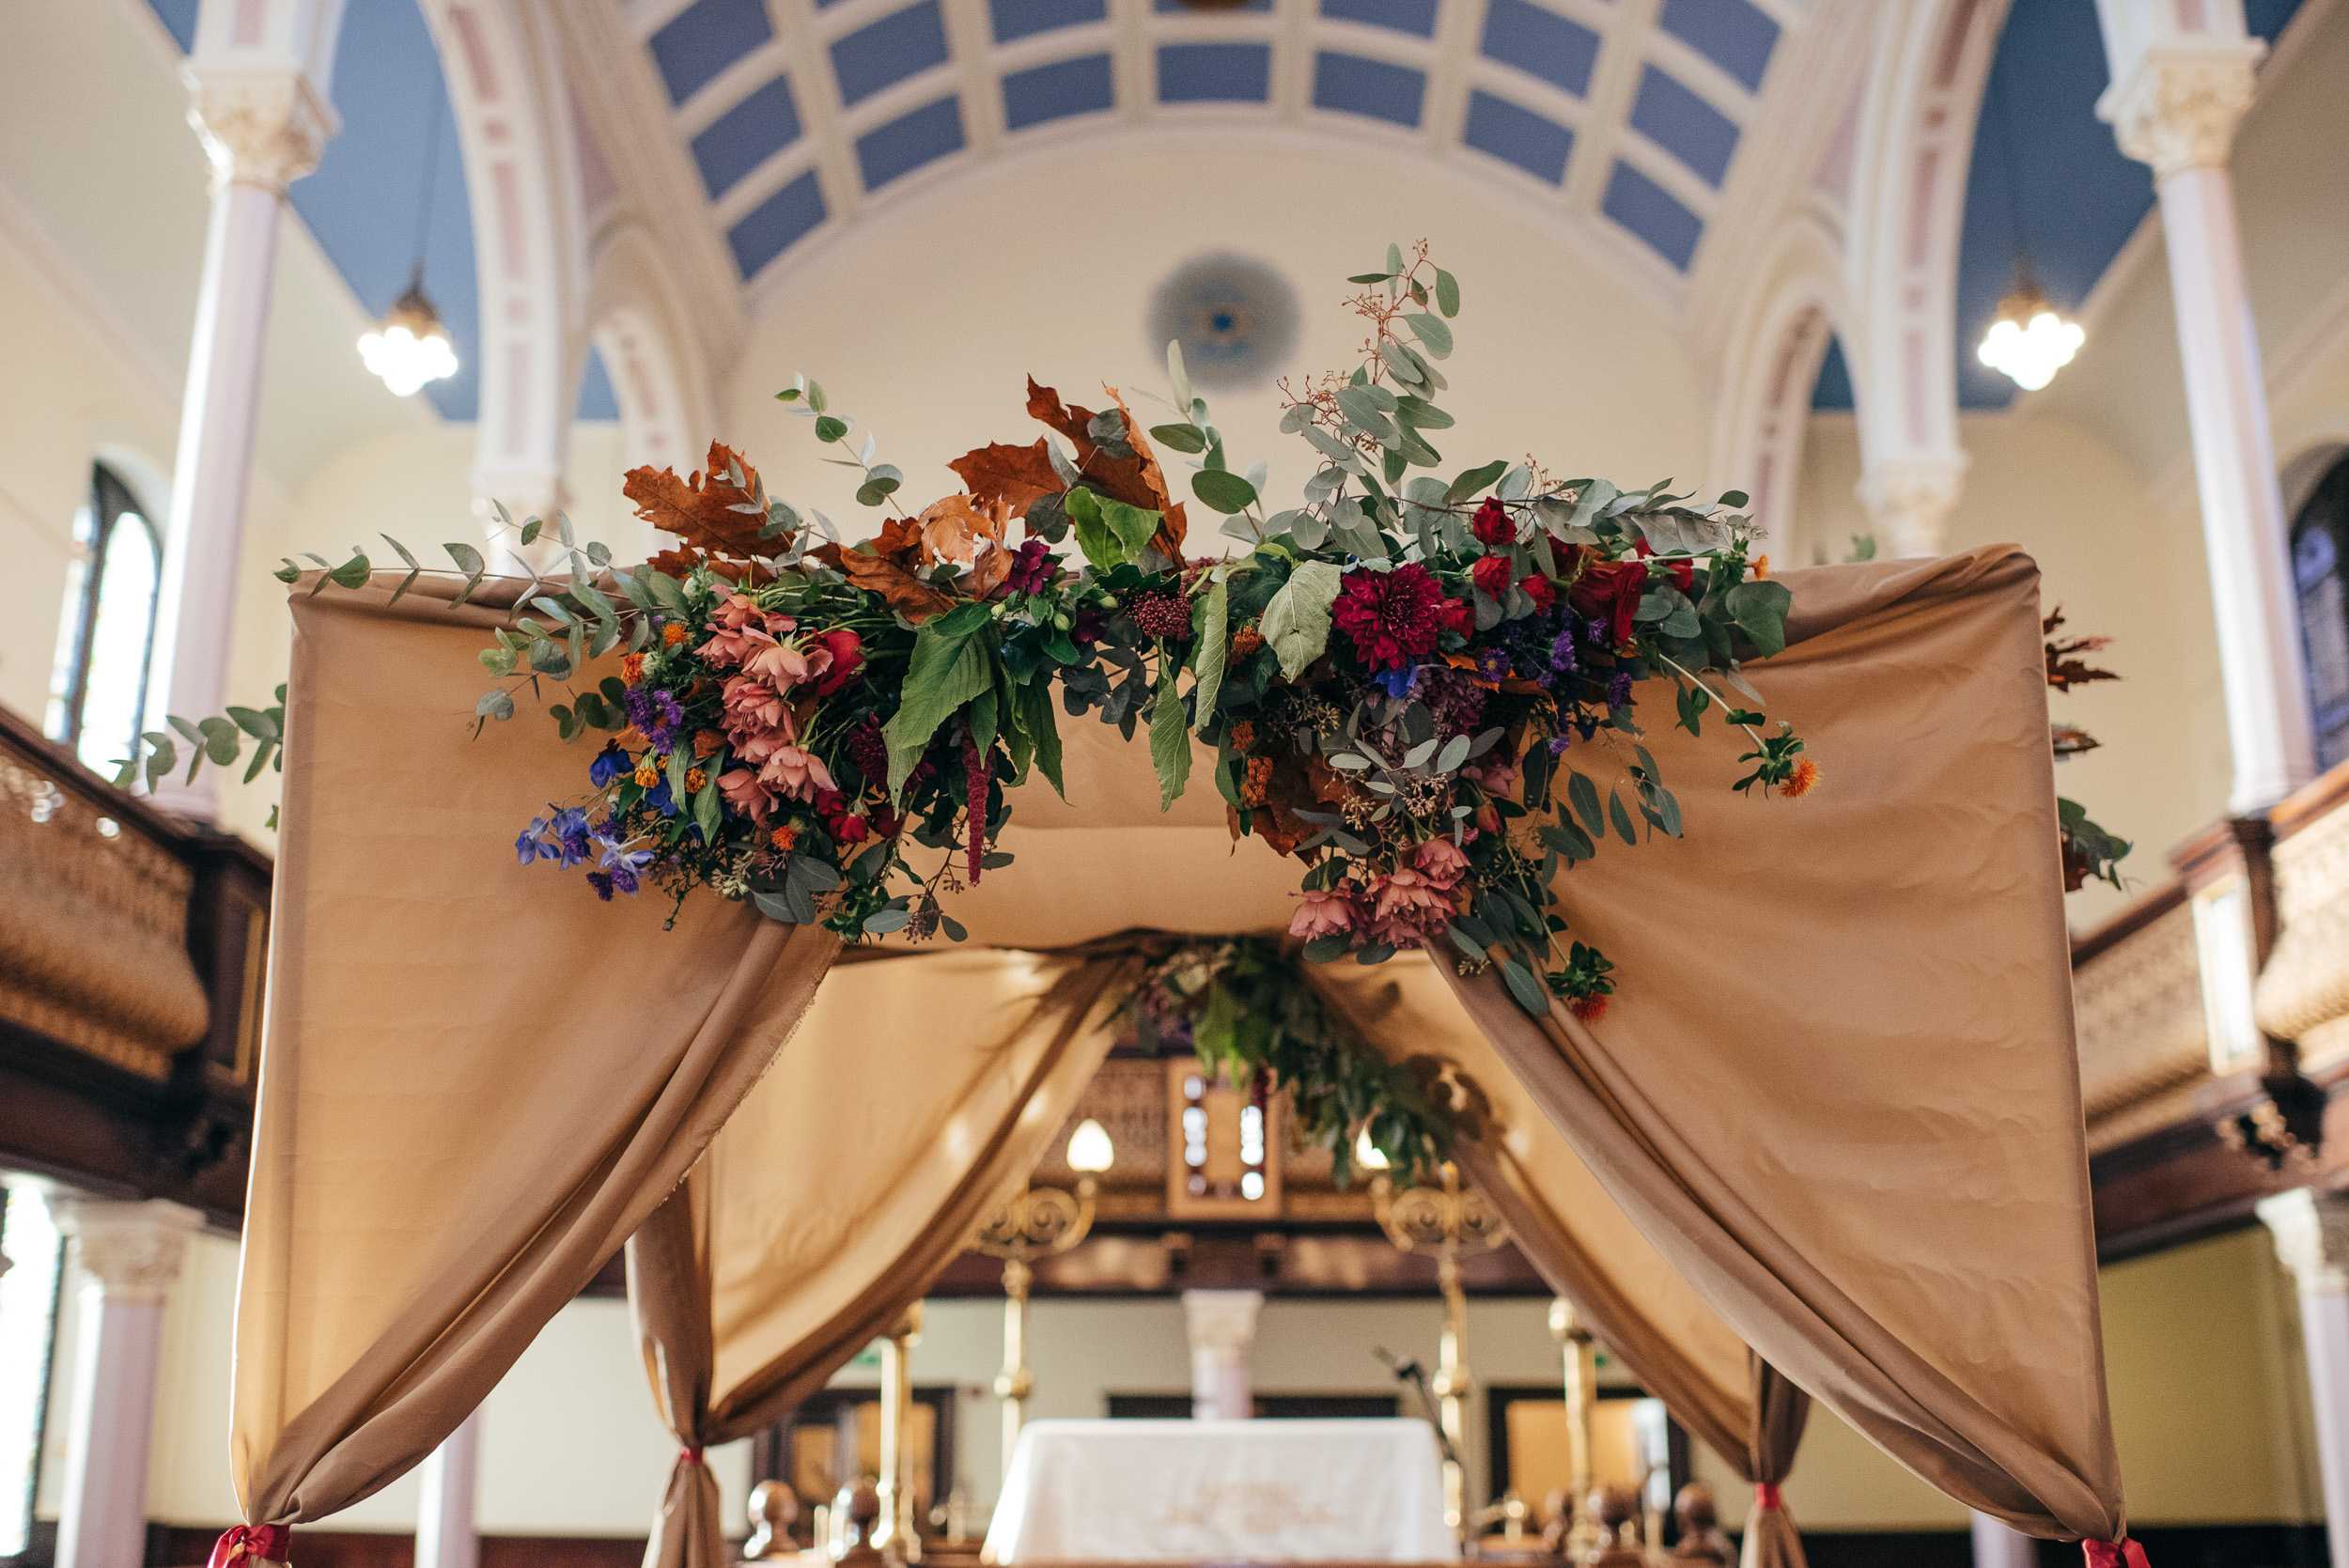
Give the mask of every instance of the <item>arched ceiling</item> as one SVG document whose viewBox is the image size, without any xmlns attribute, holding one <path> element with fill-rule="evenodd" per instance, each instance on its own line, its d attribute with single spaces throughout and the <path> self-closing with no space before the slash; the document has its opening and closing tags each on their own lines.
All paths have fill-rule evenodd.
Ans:
<svg viewBox="0 0 2349 1568">
<path fill-rule="evenodd" d="M 770 275 L 800 247 L 988 154 L 1084 134 L 1086 127 L 1219 125 L 1311 131 L 1352 140 L 1372 156 L 1415 155 L 1511 182 L 1539 211 L 1626 254 L 1668 289 L 1688 270 L 1706 233 L 1786 34 L 1801 25 L 1804 0 L 1245 0 L 1236 10 L 1193 11 L 1175 0 L 633 0 L 628 15 L 667 91 L 676 129 L 699 172 L 713 218 L 746 285 Z"/>
</svg>

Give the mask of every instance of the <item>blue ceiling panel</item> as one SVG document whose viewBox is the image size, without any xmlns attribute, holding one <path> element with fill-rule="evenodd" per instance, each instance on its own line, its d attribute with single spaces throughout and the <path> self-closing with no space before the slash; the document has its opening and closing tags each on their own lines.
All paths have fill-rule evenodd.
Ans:
<svg viewBox="0 0 2349 1568">
<path fill-rule="evenodd" d="M 1106 0 L 989 0 L 994 37 L 1000 44 L 1051 30 L 1101 22 L 1106 19 Z"/>
<path fill-rule="evenodd" d="M 1438 7 L 1437 0 L 1321 0 L 1320 9 L 1323 17 L 1379 26 L 1423 38 L 1433 36 Z"/>
<path fill-rule="evenodd" d="M 1260 102 L 1268 101 L 1269 46 L 1261 42 L 1164 45 L 1158 52 L 1159 97 L 1161 102 L 1244 101 Z"/>
<path fill-rule="evenodd" d="M 184 54 L 192 48 L 200 0 L 150 0 L 150 7 Z"/>
<path fill-rule="evenodd" d="M 1620 159 L 1615 164 L 1601 206 L 1604 212 L 1680 271 L 1687 271 L 1703 231 L 1703 221 L 1655 181 Z"/>
<path fill-rule="evenodd" d="M 828 214 L 817 174 L 810 170 L 789 182 L 732 227 L 727 236 L 740 276 L 747 281 L 787 248 L 821 224 Z"/>
<path fill-rule="evenodd" d="M 1420 123 L 1426 83 L 1425 74 L 1420 70 L 1344 53 L 1323 51 L 1316 54 L 1313 99 L 1315 107 L 1374 117 L 1413 129 Z"/>
<path fill-rule="evenodd" d="M 833 41 L 831 52 L 844 104 L 852 105 L 894 84 L 947 62 L 948 48 L 938 0 L 925 0 Z"/>
<path fill-rule="evenodd" d="M 1570 129 L 1482 90 L 1473 91 L 1462 138 L 1468 145 L 1497 157 L 1553 185 L 1562 181 L 1574 139 Z"/>
<path fill-rule="evenodd" d="M 880 126 L 857 139 L 856 147 L 866 189 L 875 190 L 926 164 L 963 148 L 965 141 L 958 99 L 950 95 Z"/>
<path fill-rule="evenodd" d="M 1740 135 L 1736 125 L 1694 92 L 1652 65 L 1644 68 L 1641 85 L 1629 116 L 1630 125 L 1718 189 L 1726 174 Z"/>
<path fill-rule="evenodd" d="M 1814 381 L 1811 402 L 1813 411 L 1851 411 L 1857 407 L 1848 365 L 1838 335 L 1830 340 Z"/>
<path fill-rule="evenodd" d="M 715 200 L 770 157 L 798 139 L 801 129 L 786 76 L 778 75 L 729 110 L 693 140 L 691 147 L 709 196 Z"/>
<path fill-rule="evenodd" d="M 1585 97 L 1598 51 L 1599 37 L 1587 27 L 1526 0 L 1490 0 L 1481 47 L 1483 55 L 1529 72 L 1575 96 Z"/>
<path fill-rule="evenodd" d="M 1158 14 L 1197 14 L 1182 0 L 1153 0 L 1153 11 Z M 1227 14 L 1269 13 L 1272 8 L 1269 0 L 1244 0 L 1243 4 L 1227 8 Z"/>
<path fill-rule="evenodd" d="M 681 104 L 741 57 L 769 41 L 771 33 L 762 0 L 698 0 L 650 37 L 648 46 L 674 104 Z"/>
<path fill-rule="evenodd" d="M 575 418 L 582 421 L 616 421 L 619 417 L 615 394 L 605 365 L 597 349 L 591 346 L 586 360 L 575 409 Z"/>
<path fill-rule="evenodd" d="M 1111 111 L 1114 103 L 1111 56 L 1101 54 L 1065 60 L 1004 75 L 1003 82 L 1006 129 L 1016 131 L 1056 118 Z"/>
<path fill-rule="evenodd" d="M 1747 0 L 1666 0 L 1659 20 L 1660 27 L 1717 65 L 1750 90 L 1758 90 L 1779 35 L 1779 24 Z"/>
</svg>

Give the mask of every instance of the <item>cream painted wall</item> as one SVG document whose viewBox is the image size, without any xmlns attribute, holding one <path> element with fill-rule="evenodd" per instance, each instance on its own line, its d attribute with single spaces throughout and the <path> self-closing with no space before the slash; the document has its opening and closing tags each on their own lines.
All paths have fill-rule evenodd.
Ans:
<svg viewBox="0 0 2349 1568">
<path fill-rule="evenodd" d="M 854 505 L 852 471 L 822 467 L 809 426 L 772 399 L 801 371 L 822 382 L 835 408 L 878 434 L 880 457 L 905 470 L 910 509 L 958 488 L 944 462 L 988 441 L 1031 442 L 1043 429 L 1025 416 L 1023 371 L 1086 406 L 1102 407 L 1101 381 L 1121 385 L 1139 417 L 1153 425 L 1169 417 L 1162 344 L 1146 341 L 1147 301 L 1162 275 L 1202 250 L 1228 249 L 1275 260 L 1299 297 L 1299 332 L 1290 374 L 1353 367 L 1364 332 L 1342 305 L 1347 274 L 1378 268 L 1388 243 L 1426 237 L 1461 281 L 1464 303 L 1442 404 L 1460 423 L 1434 439 L 1450 474 L 1498 456 L 1536 455 L 1559 479 L 1597 473 L 1631 485 L 1703 472 L 1709 449 L 1709 404 L 1677 331 L 1606 272 L 1472 194 L 1370 163 L 1252 139 L 1177 153 L 1108 134 L 988 174 L 859 227 L 851 242 L 801 264 L 773 293 L 736 371 L 722 419 L 725 439 L 744 446 L 775 492 L 816 506 L 860 536 L 878 529 L 879 514 Z M 1207 396 L 1237 469 L 1268 461 L 1273 496 L 1294 498 L 1315 465 L 1301 438 L 1278 434 L 1279 399 L 1269 388 Z M 1216 518 L 1193 505 L 1192 541 L 1214 550 Z"/>
</svg>

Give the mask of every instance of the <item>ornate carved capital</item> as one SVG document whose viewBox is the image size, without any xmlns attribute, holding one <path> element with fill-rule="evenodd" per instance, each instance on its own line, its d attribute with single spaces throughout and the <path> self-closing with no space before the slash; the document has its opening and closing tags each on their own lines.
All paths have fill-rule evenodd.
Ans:
<svg viewBox="0 0 2349 1568">
<path fill-rule="evenodd" d="M 2227 163 L 2236 124 L 2252 102 L 2254 70 L 2259 49 L 2149 50 L 2127 78 L 2108 89 L 2097 109 L 2114 127 L 2118 145 L 2127 156 L 2153 165 L 2158 181 L 2193 168 L 2223 166 Z"/>
<path fill-rule="evenodd" d="M 192 97 L 190 118 L 213 165 L 215 185 L 250 184 L 282 194 L 289 182 L 316 169 L 326 141 L 340 129 L 339 117 L 303 72 L 290 69 L 226 70 L 185 71 Z"/>
<path fill-rule="evenodd" d="M 2258 1217 L 2270 1229 L 2279 1260 L 2295 1274 L 2302 1295 L 2349 1296 L 2349 1196 L 2304 1187 L 2259 1201 Z"/>
<path fill-rule="evenodd" d="M 99 1281 L 108 1303 L 162 1304 L 181 1270 L 187 1237 L 203 1225 L 199 1211 L 164 1201 L 124 1203 L 66 1198 L 51 1201 L 61 1232 L 77 1238 L 81 1266 Z"/>
<path fill-rule="evenodd" d="M 1944 458 L 1913 458 L 1890 459 L 1868 466 L 1857 490 L 1875 528 L 1880 555 L 1894 557 L 1934 557 L 1943 553 L 1945 524 L 1961 493 L 1968 459 L 1961 454 Z"/>
</svg>

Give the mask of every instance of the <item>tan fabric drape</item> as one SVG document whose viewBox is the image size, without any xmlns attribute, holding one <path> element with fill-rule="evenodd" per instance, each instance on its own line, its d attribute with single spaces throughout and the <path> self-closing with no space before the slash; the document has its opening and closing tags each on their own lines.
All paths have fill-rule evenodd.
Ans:
<svg viewBox="0 0 2349 1568">
<path fill-rule="evenodd" d="M 577 874 L 519 866 L 510 844 L 531 815 L 576 794 L 585 754 L 518 722 L 469 738 L 489 611 L 432 601 L 428 582 L 387 614 L 381 589 L 297 596 L 269 1000 L 239 1299 L 231 1444 L 234 1478 L 249 1524 L 310 1521 L 369 1496 L 425 1456 L 476 1405 L 554 1312 L 571 1298 L 679 1181 L 787 1037 L 838 947 L 827 933 L 788 929 L 711 898 L 692 900 L 671 933 L 660 895 L 602 907 Z"/>
<path fill-rule="evenodd" d="M 1753 1419 L 1741 1476 L 1757 1489 L 1755 1502 L 1748 1516 L 1741 1551 L 1741 1568 L 1806 1568 L 1807 1560 L 1795 1523 L 1776 1493 L 1789 1473 L 1808 1419 L 1810 1397 L 1760 1357 L 1750 1352 Z"/>
<path fill-rule="evenodd" d="M 697 1451 L 752 1434 L 808 1395 L 916 1302 L 991 1211 L 1025 1178 L 1073 1110 L 1114 1038 L 1105 1016 L 1141 967 L 1135 956 L 1041 957 L 1008 952 L 949 950 L 838 968 L 827 976 L 796 1042 L 739 1107 L 694 1172 L 628 1243 L 630 1296 L 657 1405 L 683 1447 L 647 1546 L 646 1568 L 723 1568 L 726 1555 L 716 1484 Z"/>
<path fill-rule="evenodd" d="M 2122 1495 L 2107 1408 L 2044 695 L 2037 572 L 2021 553 L 1993 547 L 1952 559 L 1805 575 L 1793 625 L 1809 638 L 1750 674 L 1775 711 L 1795 718 L 1823 765 L 1823 786 L 1799 802 L 1727 796 L 1743 737 L 1649 728 L 1647 742 L 1687 812 L 1689 838 L 1607 850 L 1563 879 L 1576 935 L 1607 950 L 1627 983 L 1596 1029 L 1558 1010 L 1538 1022 L 1517 1009 L 1493 973 L 1451 981 L 1497 1049 L 1619 1204 L 1748 1344 L 1885 1450 L 1952 1497 L 2039 1536 L 2113 1538 L 2123 1529 Z"/>
</svg>

